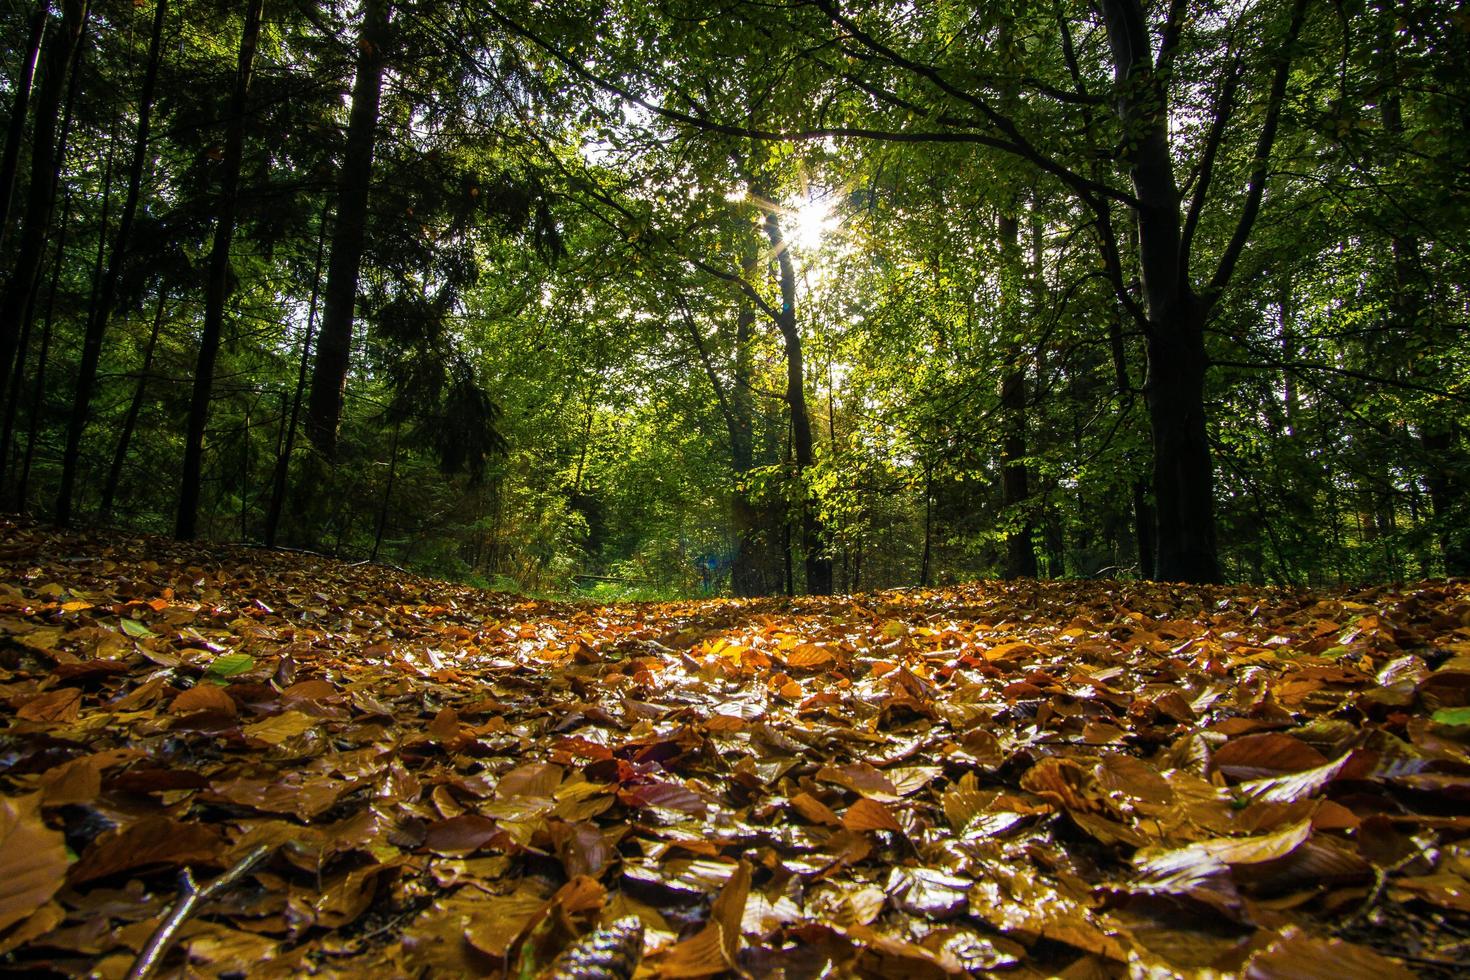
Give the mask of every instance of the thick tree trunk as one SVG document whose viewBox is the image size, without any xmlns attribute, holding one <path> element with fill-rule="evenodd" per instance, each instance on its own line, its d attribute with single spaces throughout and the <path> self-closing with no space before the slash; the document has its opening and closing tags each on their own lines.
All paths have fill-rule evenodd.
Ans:
<svg viewBox="0 0 1470 980">
<path fill-rule="evenodd" d="M 271 494 L 264 531 L 264 543 L 267 548 L 274 548 L 284 507 L 290 464 L 293 451 L 310 361 L 313 335 L 316 323 L 326 236 L 326 214 L 324 210 L 321 220 L 305 334 L 303 338 L 298 374 L 282 445 L 274 467 Z"/>
<path fill-rule="evenodd" d="M 99 507 L 98 520 L 103 523 L 110 520 L 117 490 L 119 486 L 129 447 L 144 400 L 157 342 L 166 307 L 166 292 L 160 292 L 150 333 L 145 349 L 137 383 L 121 428 Z"/>
<path fill-rule="evenodd" d="M 69 418 L 61 481 L 55 513 L 57 522 L 64 525 L 70 522 L 81 442 L 88 422 L 102 345 L 130 240 L 147 160 L 151 116 L 161 55 L 161 42 L 168 0 L 156 0 L 148 58 L 138 104 L 138 119 L 127 187 L 115 240 L 92 307 L 84 337 L 72 410 Z"/>
<path fill-rule="evenodd" d="M 1207 365 L 1203 329 L 1207 309 L 1193 291 L 1181 249 L 1182 211 L 1169 145 L 1168 108 L 1162 83 L 1153 72 L 1146 19 L 1139 0 L 1101 0 L 1119 89 L 1118 113 L 1130 138 L 1126 155 L 1137 204 L 1136 215 L 1143 296 L 1147 314 L 1149 379 L 1147 397 L 1154 451 L 1153 484 L 1157 517 L 1157 577 L 1164 580 L 1217 583 L 1222 577 L 1217 555 L 1212 464 L 1204 410 L 1204 382 Z"/>
<path fill-rule="evenodd" d="M 337 192 L 336 220 L 324 297 L 324 309 L 312 379 L 305 429 L 310 442 L 329 458 L 334 458 L 350 358 L 360 265 L 365 242 L 367 210 L 384 71 L 389 15 L 388 0 L 364 0 L 358 58 L 344 155 Z"/>
<path fill-rule="evenodd" d="M 10 276 L 0 294 L 0 402 L 3 402 L 13 359 L 16 355 L 22 320 L 32 299 L 43 258 L 62 158 L 57 131 L 63 95 L 84 30 L 88 9 L 87 0 L 64 0 L 61 26 L 45 53 L 43 70 L 35 106 L 30 174 L 25 213 L 21 225 L 16 255 Z"/>
<path fill-rule="evenodd" d="M 827 595 L 832 593 L 832 561 L 823 552 L 822 530 L 809 490 L 804 487 L 808 472 L 815 461 L 810 417 L 805 395 L 802 345 L 795 312 L 796 288 L 795 271 L 777 214 L 773 208 L 765 215 L 765 229 L 778 263 L 781 301 L 777 324 L 784 341 L 787 366 L 786 398 L 791 414 L 792 438 L 797 478 L 803 483 L 801 518 L 801 540 L 806 578 L 806 589 L 809 594 Z"/>
<path fill-rule="evenodd" d="M 245 112 L 258 40 L 263 0 L 249 0 L 243 25 L 234 87 L 232 93 L 214 238 L 208 266 L 205 318 L 196 367 L 186 437 L 180 495 L 174 535 L 181 540 L 192 540 L 196 534 L 202 475 L 203 442 L 212 390 L 214 369 L 220 344 L 229 282 L 230 249 L 235 228 L 246 121 Z"/>
<path fill-rule="evenodd" d="M 2 250 L 9 231 L 9 215 L 19 163 L 21 145 L 24 140 L 25 123 L 35 70 L 46 25 L 48 4 L 47 0 L 40 0 L 29 23 L 27 46 L 14 87 L 11 114 L 3 156 L 0 160 L 0 250 Z"/>
</svg>

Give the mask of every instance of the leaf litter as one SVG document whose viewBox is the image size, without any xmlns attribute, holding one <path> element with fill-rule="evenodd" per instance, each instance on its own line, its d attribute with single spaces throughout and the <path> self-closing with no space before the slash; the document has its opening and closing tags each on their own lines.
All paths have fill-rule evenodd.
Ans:
<svg viewBox="0 0 1470 980">
<path fill-rule="evenodd" d="M 0 743 L 0 971 L 123 978 L 170 918 L 158 976 L 780 977 L 1397 977 L 1462 975 L 1470 959 L 1470 584 L 1452 581 L 1336 592 L 1109 582 L 1009 582 L 842 597 L 595 606 L 534 601 L 301 554 L 182 545 L 161 539 L 0 523 L 0 697 L 9 709 Z M 171 917 L 196 878 L 208 902 Z"/>
</svg>

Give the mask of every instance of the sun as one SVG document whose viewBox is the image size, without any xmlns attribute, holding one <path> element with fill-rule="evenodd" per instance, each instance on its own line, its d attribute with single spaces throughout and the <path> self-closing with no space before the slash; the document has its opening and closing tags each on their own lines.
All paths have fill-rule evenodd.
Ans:
<svg viewBox="0 0 1470 980">
<path fill-rule="evenodd" d="M 792 245 L 805 250 L 813 250 L 820 248 L 826 238 L 840 222 L 833 212 L 832 199 L 805 199 L 788 210 L 790 227 L 787 233 Z"/>
</svg>

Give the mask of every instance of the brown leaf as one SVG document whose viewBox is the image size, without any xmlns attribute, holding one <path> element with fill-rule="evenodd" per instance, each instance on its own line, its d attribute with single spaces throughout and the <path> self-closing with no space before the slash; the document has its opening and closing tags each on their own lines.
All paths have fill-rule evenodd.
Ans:
<svg viewBox="0 0 1470 980">
<path fill-rule="evenodd" d="M 885 802 L 895 802 L 901 799 L 895 786 L 880 770 L 866 763 L 855 763 L 842 766 L 824 766 L 817 771 L 814 778 L 836 784 L 852 790 L 860 795 Z"/>
<path fill-rule="evenodd" d="M 808 793 L 801 793 L 789 799 L 789 805 L 809 821 L 835 827 L 842 825 L 842 819 L 829 807 Z"/>
<path fill-rule="evenodd" d="M 222 688 L 210 683 L 200 683 L 176 696 L 169 705 L 169 713 L 178 715 L 209 712 L 208 713 L 231 717 L 236 716 L 238 708 L 233 698 Z"/>
<path fill-rule="evenodd" d="M 551 798 L 562 781 L 564 770 L 560 765 L 541 763 L 532 763 L 515 768 L 504 774 L 496 785 L 496 797 L 500 799 L 521 796 Z"/>
<path fill-rule="evenodd" d="M 1216 768 L 1230 776 L 1246 779 L 1271 776 L 1286 772 L 1299 772 L 1327 764 L 1328 760 L 1317 749 L 1292 736 L 1276 732 L 1235 737 L 1213 753 L 1213 762 Z"/>
<path fill-rule="evenodd" d="M 877 802 L 866 798 L 861 798 L 851 805 L 841 819 L 842 825 L 847 829 L 854 832 L 873 831 L 887 831 L 902 833 L 903 829 L 888 808 Z"/>
<path fill-rule="evenodd" d="M 427 828 L 423 847 L 436 853 L 453 856 L 471 853 L 482 847 L 500 831 L 494 820 L 475 814 L 465 814 L 430 824 Z"/>
<path fill-rule="evenodd" d="M 221 864 L 223 842 L 214 829 L 198 823 L 182 823 L 164 816 L 151 816 L 142 819 L 120 830 L 110 830 L 97 837 L 66 876 L 73 886 L 118 873 L 158 865 Z"/>
<path fill-rule="evenodd" d="M 66 876 L 68 861 L 63 835 L 45 826 L 40 816 L 40 795 L 34 794 L 24 797 L 0 797 L 0 931 L 28 917 L 43 907 L 60 888 Z"/>
<path fill-rule="evenodd" d="M 1411 980 L 1416 975 L 1397 962 L 1361 946 L 1335 939 L 1321 939 L 1308 936 L 1295 927 L 1289 927 L 1271 945 L 1251 956 L 1240 975 L 1247 980 L 1320 980 L 1326 976 L 1336 980 Z"/>
<path fill-rule="evenodd" d="M 44 805 L 48 807 L 89 803 L 95 800 L 101 792 L 103 761 L 98 754 L 80 757 L 47 771 L 42 777 L 41 786 Z"/>
<path fill-rule="evenodd" d="M 318 726 L 319 720 L 297 711 L 285 711 L 280 714 L 242 727 L 242 732 L 247 738 L 271 745 L 279 745 Z"/>
<path fill-rule="evenodd" d="M 699 933 L 675 946 L 656 962 L 657 976 L 670 978 L 712 976 L 735 968 L 740 939 L 740 926 L 751 882 L 751 866 L 745 862 L 741 862 L 712 905 L 710 919 Z"/>
<path fill-rule="evenodd" d="M 16 711 L 16 718 L 30 721 L 63 723 L 75 721 L 79 715 L 82 691 L 78 688 L 62 687 L 40 694 L 30 699 Z"/>
</svg>

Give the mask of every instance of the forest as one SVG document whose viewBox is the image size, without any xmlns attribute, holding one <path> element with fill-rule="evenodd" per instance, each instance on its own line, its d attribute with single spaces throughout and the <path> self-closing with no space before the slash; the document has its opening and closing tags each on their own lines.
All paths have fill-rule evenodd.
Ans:
<svg viewBox="0 0 1470 980">
<path fill-rule="evenodd" d="M 1458 3 L 1140 0 L 917 4 L 608 2 L 12 0 L 0 10 L 6 126 L 0 193 L 0 507 L 67 526 L 106 526 L 379 560 L 471 583 L 541 593 L 616 596 L 820 594 L 1009 577 L 1088 577 L 1322 585 L 1470 574 L 1466 243 L 1470 235 L 1470 14 Z"/>
<path fill-rule="evenodd" d="M 1465 977 L 1470 948 L 1470 16 L 1468 0 L 1018 0 L 861 3 L 851 0 L 2 0 L 0 31 L 0 975 L 34 977 L 486 977 L 525 980 L 741 978 L 1367 980 Z"/>
</svg>

